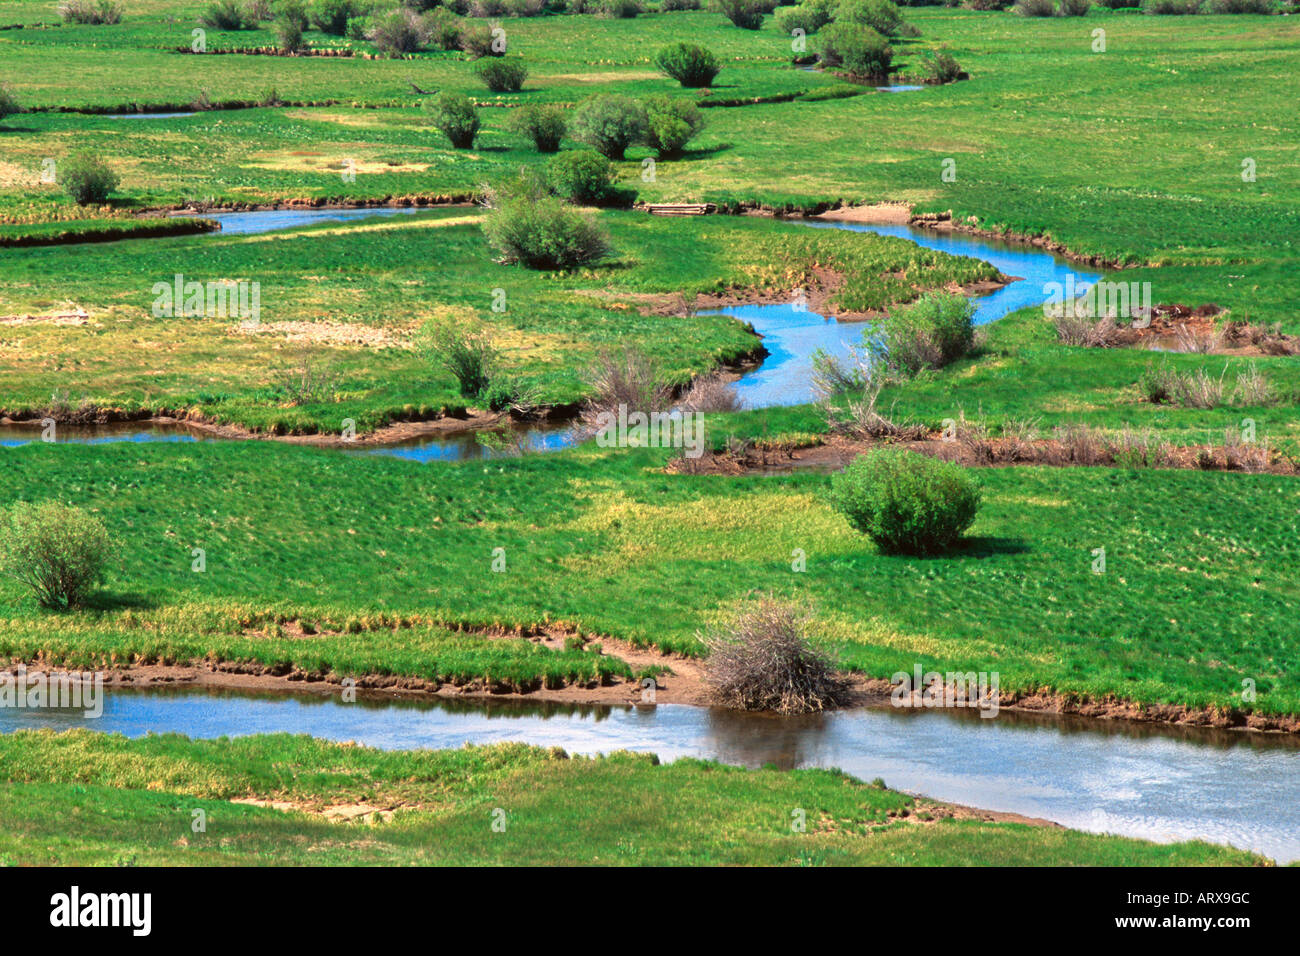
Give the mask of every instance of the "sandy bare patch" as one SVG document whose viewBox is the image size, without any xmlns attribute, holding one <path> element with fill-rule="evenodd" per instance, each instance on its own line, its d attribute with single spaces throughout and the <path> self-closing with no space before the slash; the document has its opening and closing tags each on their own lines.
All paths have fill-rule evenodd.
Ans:
<svg viewBox="0 0 1300 956">
<path fill-rule="evenodd" d="M 868 205 L 844 207 L 829 210 L 814 218 L 835 221 L 868 224 L 908 224 L 911 219 L 912 204 L 885 202 Z"/>
<path fill-rule="evenodd" d="M 282 322 L 260 323 L 244 322 L 230 328 L 231 334 L 246 335 L 266 335 L 283 336 L 288 342 L 322 345 L 409 349 L 413 347 L 410 338 L 411 329 L 399 330 L 339 322 L 286 321 Z"/>
<path fill-rule="evenodd" d="M 79 307 L 73 306 L 52 313 L 0 316 L 0 326 L 21 326 L 39 324 L 48 324 L 64 326 L 77 326 L 86 325 L 89 320 L 89 314 Z"/>
<path fill-rule="evenodd" d="M 349 823 L 354 822 L 371 823 L 392 821 L 394 810 L 362 804 L 345 804 L 330 806 L 320 809 L 287 801 L 261 799 L 257 798 L 234 798 L 230 803 L 268 808 L 284 812 L 301 812 L 323 816 L 326 820 L 336 823 Z"/>
</svg>

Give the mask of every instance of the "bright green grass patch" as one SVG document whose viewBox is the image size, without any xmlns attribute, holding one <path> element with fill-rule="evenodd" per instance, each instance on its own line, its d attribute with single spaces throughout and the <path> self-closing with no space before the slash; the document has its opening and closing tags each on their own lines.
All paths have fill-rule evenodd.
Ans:
<svg viewBox="0 0 1300 956">
<path fill-rule="evenodd" d="M 1197 841 L 1165 845 L 1053 828 L 945 820 L 923 825 L 910 815 L 934 810 L 934 804 L 862 783 L 831 770 L 752 771 L 689 759 L 659 766 L 654 758 L 623 753 L 591 759 L 512 744 L 447 751 L 385 752 L 284 735 L 198 741 L 170 734 L 135 740 L 74 730 L 64 734 L 20 732 L 0 737 L 8 783 L 0 785 L 0 861 L 22 865 L 295 865 L 509 864 L 720 865 L 1259 865 L 1256 855 Z M 402 807 L 390 823 L 330 824 L 310 811 L 345 803 Z M 230 803 L 232 797 L 291 802 L 302 809 L 287 811 Z M 789 823 L 795 807 L 807 812 L 807 833 L 793 833 Z M 206 814 L 206 832 L 192 832 L 193 810 Z M 505 832 L 493 831 L 493 812 L 505 810 Z"/>
<path fill-rule="evenodd" d="M 55 498 L 95 510 L 121 543 L 106 591 L 93 609 L 68 615 L 45 615 L 13 582 L 0 585 L 6 615 L 0 655 L 46 648 L 56 659 L 119 655 L 190 656 L 206 647 L 237 658 L 285 658 L 313 667 L 387 666 L 387 672 L 421 674 L 437 656 L 437 644 L 403 650 L 404 632 L 379 628 L 332 638 L 318 652 L 309 641 L 272 642 L 260 650 L 241 625 L 251 611 L 346 624 L 347 616 L 413 616 L 474 626 L 563 624 L 581 630 L 698 654 L 697 633 L 726 608 L 756 591 L 806 599 L 818 610 L 818 635 L 850 668 L 878 677 L 913 669 L 999 671 L 1003 690 L 1033 690 L 1300 714 L 1300 697 L 1284 676 L 1300 666 L 1292 612 L 1300 598 L 1300 488 L 1293 479 L 1267 475 L 1089 468 L 995 468 L 976 471 L 984 503 L 964 545 L 951 556 L 921 561 L 880 555 L 829 506 L 829 476 L 810 473 L 735 479 L 662 474 L 663 452 L 584 449 L 504 461 L 427 466 L 396 460 L 265 444 L 30 446 L 5 450 L 0 493 L 10 498 Z M 206 572 L 190 570 L 194 547 L 206 549 Z M 1106 548 L 1106 574 L 1091 573 L 1096 548 Z M 1258 686 L 1254 705 L 1240 697 L 1247 678 Z M 506 571 L 491 570 L 495 548 L 504 548 Z M 791 571 L 797 548 L 806 553 L 807 571 Z"/>
<path fill-rule="evenodd" d="M 81 326 L 27 325 L 22 336 L 0 341 L 0 407 L 21 413 L 41 410 L 55 390 L 111 409 L 192 409 L 215 420 L 280 431 L 338 431 L 344 418 L 353 418 L 359 430 L 467 404 L 448 372 L 427 363 L 411 348 L 412 334 L 429 318 L 491 328 L 508 373 L 531 379 L 544 403 L 569 403 L 585 395 L 584 373 L 601 351 L 632 345 L 657 360 L 674 383 L 753 353 L 759 342 L 741 323 L 720 315 L 644 316 L 652 300 L 729 289 L 788 291 L 815 281 L 814 271 L 831 268 L 846 277 L 837 299 L 847 309 L 875 308 L 914 298 L 924 290 L 992 278 L 997 272 L 985 263 L 921 249 L 905 240 L 804 228 L 769 220 L 717 216 L 672 221 L 635 212 L 603 212 L 616 252 L 611 262 L 570 274 L 541 273 L 494 263 L 473 210 L 455 209 L 263 235 L 194 237 L 8 252 L 0 285 L 0 314 L 40 314 L 70 301 L 90 312 L 91 322 Z M 240 317 L 153 317 L 156 283 L 172 286 L 178 273 L 187 281 L 260 283 L 260 328 L 240 329 Z M 282 383 L 305 353 L 336 376 L 335 400 L 296 405 Z M 275 323 L 317 323 L 321 339 L 303 344 L 290 338 L 303 330 Z M 380 336 L 378 348 L 345 337 L 365 332 Z"/>
</svg>

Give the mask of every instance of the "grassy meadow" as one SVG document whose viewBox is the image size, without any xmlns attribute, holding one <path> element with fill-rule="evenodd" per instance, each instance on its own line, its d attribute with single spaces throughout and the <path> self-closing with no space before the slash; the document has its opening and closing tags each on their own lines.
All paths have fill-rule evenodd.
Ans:
<svg viewBox="0 0 1300 956">
<path fill-rule="evenodd" d="M 18 732 L 0 737 L 0 751 L 13 781 L 0 788 L 0 860 L 11 865 L 659 865 L 845 866 L 850 865 L 979 865 L 1248 866 L 1265 862 L 1254 854 L 1196 841 L 1165 845 L 1048 827 L 952 818 L 941 806 L 825 770 L 747 770 L 685 758 L 663 766 L 649 756 L 620 753 L 593 759 L 513 744 L 445 751 L 389 752 L 283 735 L 200 741 L 169 734 L 136 740 L 77 731 L 68 733 Z M 347 804 L 394 810 L 389 821 L 330 823 L 323 811 Z M 806 832 L 793 832 L 794 810 L 806 811 Z M 193 829 L 196 809 L 204 812 L 204 831 Z M 280 808 L 231 801 L 277 802 Z"/>
<path fill-rule="evenodd" d="M 489 333 L 507 373 L 544 407 L 580 404 L 602 354 L 630 346 L 650 357 L 673 386 L 756 356 L 761 341 L 744 322 L 692 308 L 697 294 L 778 301 L 797 288 L 821 288 L 837 310 L 882 315 L 924 294 L 996 280 L 993 266 L 874 235 L 808 228 L 765 215 L 656 218 L 634 208 L 587 209 L 609 236 L 613 254 L 575 272 L 538 272 L 494 260 L 474 198 L 548 159 L 507 126 L 513 108 L 539 102 L 569 108 L 593 92 L 675 95 L 700 102 L 706 127 L 676 158 L 634 145 L 614 168 L 640 202 L 714 202 L 721 212 L 814 213 L 840 204 L 893 203 L 1068 251 L 1117 281 L 1150 281 L 1156 303 L 1222 306 L 1232 317 L 1299 335 L 1300 146 L 1295 127 L 1296 16 L 1154 16 L 1095 7 L 1084 17 L 1022 18 L 1009 11 L 903 7 L 920 36 L 895 39 L 895 82 L 908 82 L 926 53 L 947 48 L 971 79 L 894 95 L 796 64 L 772 17 L 751 32 L 708 10 L 506 18 L 509 52 L 530 70 L 520 93 L 489 93 L 462 51 L 378 58 L 370 41 L 307 32 L 316 56 L 271 56 L 272 30 L 207 31 L 207 54 L 188 53 L 201 2 L 128 0 L 119 25 L 63 25 L 54 0 L 0 0 L 0 77 L 25 109 L 0 120 L 0 416 L 181 414 L 270 434 L 357 431 L 479 410 L 415 345 L 430 321 Z M 878 678 L 913 669 L 997 672 L 1006 691 L 1299 716 L 1300 486 L 1292 476 L 1147 468 L 1003 467 L 972 470 L 984 503 L 958 550 L 926 560 L 882 554 L 830 506 L 831 476 L 810 471 L 736 476 L 671 474 L 668 451 L 584 446 L 552 454 L 426 465 L 369 453 L 253 441 L 0 447 L 0 499 L 75 504 L 101 519 L 115 543 L 105 583 L 85 608 L 52 613 L 11 577 L 0 578 L 0 657 L 79 667 L 220 660 L 346 676 L 386 675 L 526 691 L 640 676 L 598 645 L 605 637 L 701 656 L 701 634 L 746 598 L 765 592 L 809 607 L 817 644 L 849 671 Z M 619 754 L 592 761 L 516 745 L 391 754 L 282 735 L 218 741 L 23 732 L 0 736 L 0 862 L 12 864 L 960 864 L 1232 865 L 1260 859 L 1210 844 L 1154 844 L 1043 827 L 946 819 L 927 802 L 826 771 L 756 771 Z M 1212 355 L 1063 345 L 1042 309 L 1026 308 L 987 327 L 968 357 L 880 392 L 891 417 L 932 426 L 964 415 L 998 434 L 1022 423 L 1146 429 L 1173 443 L 1219 442 L 1248 418 L 1271 447 L 1300 456 L 1300 367 L 1295 356 Z M 445 207 L 257 235 L 200 234 L 161 215 L 255 205 L 391 202 Z M 1145 401 L 1137 382 L 1153 362 L 1233 380 L 1253 367 L 1273 385 L 1272 401 L 1188 408 Z M 260 282 L 260 327 L 244 330 L 236 317 L 154 316 L 156 283 Z M 820 409 L 806 405 L 710 415 L 708 438 L 821 441 L 829 430 Z M 122 179 L 108 203 L 79 206 L 42 172 L 80 150 L 102 157 Z M 656 70 L 655 51 L 682 38 L 712 49 L 724 64 L 712 90 L 685 90 Z M 472 149 L 453 149 L 427 118 L 422 90 L 471 94 L 484 123 Z M 382 825 L 328 823 L 320 811 L 353 802 L 397 811 Z M 301 397 L 292 383 L 308 365 L 329 382 L 328 394 Z M 544 630 L 574 635 L 557 649 L 515 635 Z M 788 832 L 793 806 L 813 808 L 808 834 Z M 110 112 L 193 111 L 193 116 L 115 118 Z M 209 833 L 190 832 L 191 809 L 208 811 Z M 488 826 L 496 806 L 512 821 L 504 834 Z"/>
</svg>

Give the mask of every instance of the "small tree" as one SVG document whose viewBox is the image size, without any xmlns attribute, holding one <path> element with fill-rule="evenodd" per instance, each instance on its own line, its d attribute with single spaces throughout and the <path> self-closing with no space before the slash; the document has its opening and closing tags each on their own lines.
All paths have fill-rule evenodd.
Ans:
<svg viewBox="0 0 1300 956">
<path fill-rule="evenodd" d="M 661 157 L 679 156 L 686 145 L 705 125 L 701 110 L 695 103 L 689 100 L 663 96 L 652 96 L 645 101 L 647 117 L 647 144 L 658 151 Z"/>
<path fill-rule="evenodd" d="M 511 130 L 532 140 L 536 149 L 542 153 L 554 153 L 558 151 L 566 129 L 566 125 L 563 112 L 558 106 L 531 104 L 511 112 L 507 122 Z"/>
<path fill-rule="evenodd" d="M 430 44 L 443 51 L 460 49 L 462 28 L 460 20 L 446 7 L 437 7 L 422 16 L 424 28 L 429 37 Z"/>
<path fill-rule="evenodd" d="M 764 18 L 765 6 L 760 0 L 711 0 L 711 9 L 723 15 L 735 25 L 743 29 L 756 30 L 760 29 Z"/>
<path fill-rule="evenodd" d="M 528 74 L 527 68 L 518 59 L 498 59 L 494 58 L 481 60 L 475 67 L 475 72 L 491 92 L 518 92 Z"/>
<path fill-rule="evenodd" d="M 949 550 L 973 522 L 980 503 L 979 490 L 960 466 L 913 452 L 880 447 L 854 460 L 844 471 L 832 477 L 832 502 L 855 529 L 869 536 L 884 553 L 928 555 Z"/>
<path fill-rule="evenodd" d="M 546 168 L 546 179 L 548 187 L 561 197 L 580 204 L 598 205 L 604 201 L 610 193 L 614 178 L 613 169 L 609 160 L 594 150 L 586 149 L 562 153 L 549 161 Z"/>
<path fill-rule="evenodd" d="M 656 63 L 662 72 L 675 79 L 685 88 L 708 88 L 721 69 L 718 59 L 709 50 L 694 44 L 679 42 L 663 47 L 656 56 Z"/>
<path fill-rule="evenodd" d="M 37 504 L 17 502 L 0 516 L 0 568 L 32 590 L 41 605 L 58 609 L 81 606 L 101 581 L 112 545 L 102 521 L 81 509 L 49 501 Z"/>
<path fill-rule="evenodd" d="M 590 146 L 611 160 L 622 160 L 627 147 L 644 139 L 647 131 L 647 118 L 644 106 L 630 97 L 619 94 L 596 94 L 585 99 L 576 107 L 570 126 L 570 134 L 576 139 Z"/>
<path fill-rule="evenodd" d="M 66 191 L 77 203 L 83 205 L 105 202 L 112 191 L 119 186 L 119 178 L 109 167 L 96 157 L 86 153 L 78 153 L 64 160 L 58 167 L 59 178 Z"/>
<path fill-rule="evenodd" d="M 477 109 L 469 98 L 461 93 L 453 91 L 442 91 L 427 107 L 432 122 L 448 139 L 454 148 L 463 149 L 472 148 L 475 137 L 481 125 Z"/>
</svg>

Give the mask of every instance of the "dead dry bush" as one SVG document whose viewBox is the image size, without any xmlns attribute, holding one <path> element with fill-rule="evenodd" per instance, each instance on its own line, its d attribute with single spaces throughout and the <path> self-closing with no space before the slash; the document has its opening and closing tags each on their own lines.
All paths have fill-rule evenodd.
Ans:
<svg viewBox="0 0 1300 956">
<path fill-rule="evenodd" d="M 1074 424 L 1055 427 L 1053 436 L 1060 446 L 1064 461 L 1083 466 L 1092 466 L 1105 463 L 1109 457 L 1102 436 L 1095 430 L 1084 424 Z"/>
<path fill-rule="evenodd" d="M 1106 348 L 1118 344 L 1118 329 L 1114 317 L 1109 316 L 1098 319 L 1066 309 L 1055 321 L 1058 340 L 1064 344 L 1093 348 Z"/>
<path fill-rule="evenodd" d="M 703 638 L 708 651 L 708 678 L 722 704 L 743 710 L 798 714 L 817 712 L 846 702 L 849 684 L 838 674 L 831 659 L 811 646 L 807 637 L 809 617 L 805 610 L 767 597 L 742 608 L 721 628 Z"/>
<path fill-rule="evenodd" d="M 739 412 L 743 405 L 733 384 L 719 373 L 697 376 L 680 400 L 681 410 L 697 413 Z"/>
</svg>

